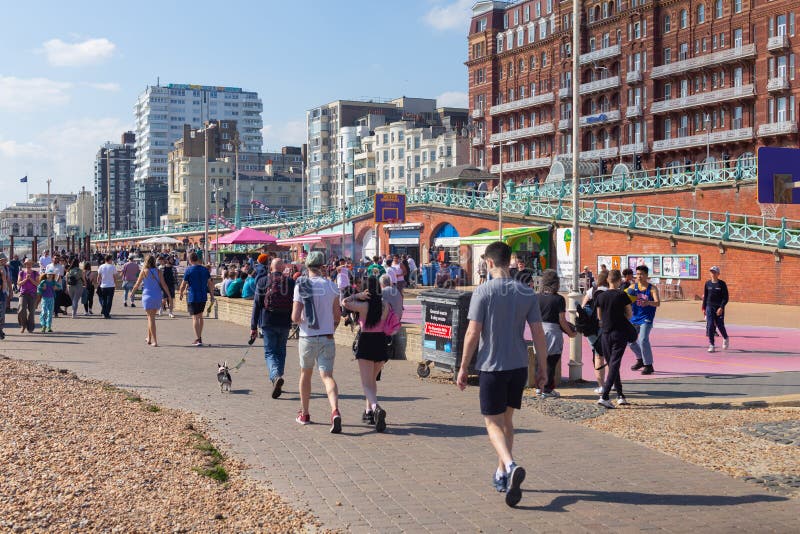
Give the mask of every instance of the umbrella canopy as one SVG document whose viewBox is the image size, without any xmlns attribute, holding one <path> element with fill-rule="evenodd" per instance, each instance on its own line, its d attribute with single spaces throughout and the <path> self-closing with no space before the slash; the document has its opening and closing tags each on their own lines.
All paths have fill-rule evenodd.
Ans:
<svg viewBox="0 0 800 534">
<path fill-rule="evenodd" d="M 157 237 L 152 237 L 141 242 L 141 244 L 176 244 L 181 242 L 177 239 L 173 238 L 169 236 L 155 236 Z"/>
<path fill-rule="evenodd" d="M 340 234 L 310 234 L 306 235 L 288 238 L 280 239 L 276 242 L 280 245 L 307 244 L 312 244 L 320 242 L 326 239 L 341 239 Z"/>
<path fill-rule="evenodd" d="M 219 238 L 219 239 L 213 242 L 215 244 L 227 244 L 231 245 L 242 244 L 269 244 L 277 242 L 277 238 L 264 232 L 250 228 L 242 228 Z"/>
</svg>

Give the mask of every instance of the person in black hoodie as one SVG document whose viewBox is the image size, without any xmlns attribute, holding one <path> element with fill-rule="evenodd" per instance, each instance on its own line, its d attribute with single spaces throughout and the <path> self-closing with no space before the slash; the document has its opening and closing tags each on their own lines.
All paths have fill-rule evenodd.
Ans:
<svg viewBox="0 0 800 534">
<path fill-rule="evenodd" d="M 716 266 L 711 266 L 710 271 L 711 280 L 706 281 L 704 288 L 704 294 L 702 304 L 702 311 L 706 317 L 707 325 L 707 335 L 710 343 L 708 349 L 709 354 L 715 352 L 715 337 L 717 328 L 723 338 L 723 349 L 729 349 L 729 337 L 724 322 L 724 311 L 729 299 L 729 295 L 727 286 L 725 282 L 719 278 L 720 268 Z"/>
</svg>

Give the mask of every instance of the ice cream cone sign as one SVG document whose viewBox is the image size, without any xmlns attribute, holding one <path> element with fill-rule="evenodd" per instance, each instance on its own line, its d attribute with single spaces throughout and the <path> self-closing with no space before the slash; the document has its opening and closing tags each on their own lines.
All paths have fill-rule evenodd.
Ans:
<svg viewBox="0 0 800 534">
<path fill-rule="evenodd" d="M 564 233 L 564 238 L 563 236 L 566 251 L 568 255 L 570 254 L 572 235 L 571 230 L 567 229 Z"/>
</svg>

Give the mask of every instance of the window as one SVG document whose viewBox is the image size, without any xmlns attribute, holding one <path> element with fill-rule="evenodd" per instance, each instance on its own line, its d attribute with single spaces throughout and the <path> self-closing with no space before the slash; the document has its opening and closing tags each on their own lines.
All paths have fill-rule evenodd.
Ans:
<svg viewBox="0 0 800 534">
<path fill-rule="evenodd" d="M 741 13 L 742 9 L 742 0 L 734 0 L 734 12 L 737 13 Z"/>
<path fill-rule="evenodd" d="M 498 53 L 503 52 L 504 48 L 503 47 L 503 42 L 504 38 L 503 34 L 498 34 L 497 37 L 497 43 L 496 47 Z"/>
<path fill-rule="evenodd" d="M 701 24 L 705 22 L 705 8 L 703 4 L 699 4 L 697 8 L 697 24 Z"/>
<path fill-rule="evenodd" d="M 742 48 L 743 37 L 743 33 L 741 28 L 738 28 L 733 31 L 734 46 L 738 48 Z"/>
<path fill-rule="evenodd" d="M 725 45 L 725 33 L 723 32 L 721 32 L 719 36 L 719 42 L 720 48 L 723 48 Z"/>
<path fill-rule="evenodd" d="M 541 3 L 537 1 L 535 5 L 535 14 L 536 18 L 542 17 L 541 16 Z"/>
<path fill-rule="evenodd" d="M 723 17 L 723 4 L 722 0 L 715 0 L 715 18 L 719 19 Z"/>
<path fill-rule="evenodd" d="M 664 26 L 663 24 L 664 29 L 664 33 L 668 33 L 671 29 L 671 19 L 669 15 L 664 16 Z"/>
<path fill-rule="evenodd" d="M 641 38 L 641 26 L 640 22 L 635 22 L 633 25 L 633 31 L 634 39 L 638 39 Z"/>
<path fill-rule="evenodd" d="M 780 36 L 786 35 L 786 15 L 781 14 L 777 16 L 777 35 Z"/>
<path fill-rule="evenodd" d="M 524 45 L 524 29 L 520 26 L 517 30 L 517 46 L 520 47 Z"/>
<path fill-rule="evenodd" d="M 667 101 L 671 99 L 671 88 L 672 84 L 670 83 L 665 83 L 664 88 L 664 100 Z"/>
<path fill-rule="evenodd" d="M 664 60 L 664 64 L 666 65 L 671 63 L 671 49 L 669 48 L 665 48 L 663 52 Z"/>
<path fill-rule="evenodd" d="M 687 28 L 688 24 L 688 14 L 686 10 L 685 9 L 680 11 L 680 29 L 684 29 Z"/>
<path fill-rule="evenodd" d="M 664 139 L 667 140 L 671 139 L 671 119 L 669 118 L 665 118 L 664 121 L 663 125 L 664 133 Z"/>
<path fill-rule="evenodd" d="M 528 22 L 530 19 L 530 6 L 528 5 L 524 6 L 523 19 L 524 22 Z"/>
<path fill-rule="evenodd" d="M 519 23 L 519 10 L 514 10 L 513 15 L 514 26 L 517 26 Z"/>
<path fill-rule="evenodd" d="M 508 26 L 509 18 L 508 13 L 505 13 L 503 17 L 503 28 L 504 30 L 508 28 Z"/>
<path fill-rule="evenodd" d="M 688 44 L 686 43 L 682 43 L 680 44 L 679 57 L 679 61 L 683 61 L 688 59 Z"/>
<path fill-rule="evenodd" d="M 487 18 L 485 17 L 481 19 L 480 19 L 478 23 L 478 32 L 482 32 L 486 31 L 487 25 Z"/>
<path fill-rule="evenodd" d="M 547 53 L 548 52 L 544 51 L 541 54 L 541 67 L 544 68 L 547 66 Z"/>
</svg>

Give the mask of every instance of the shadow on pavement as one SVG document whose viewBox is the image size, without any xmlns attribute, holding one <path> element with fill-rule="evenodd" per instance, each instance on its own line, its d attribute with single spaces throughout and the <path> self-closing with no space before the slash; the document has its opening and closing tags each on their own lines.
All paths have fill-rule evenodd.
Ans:
<svg viewBox="0 0 800 534">
<path fill-rule="evenodd" d="M 485 426 L 473 426 L 451 425 L 438 423 L 402 425 L 394 426 L 390 422 L 391 413 L 387 418 L 388 425 L 386 431 L 387 434 L 410 436 L 419 436 L 440 438 L 463 437 L 486 436 L 487 432 Z M 515 434 L 527 434 L 540 433 L 536 429 L 518 428 L 514 429 Z"/>
<path fill-rule="evenodd" d="M 676 506 L 733 506 L 761 502 L 776 502 L 790 500 L 786 497 L 766 494 L 756 494 L 737 496 L 708 495 L 665 494 L 634 492 L 565 490 L 560 491 L 537 490 L 523 490 L 527 493 L 539 493 L 546 494 L 550 493 L 563 494 L 554 498 L 551 503 L 543 506 L 518 506 L 518 509 L 553 512 L 567 512 L 566 507 L 581 501 L 603 502 L 617 504 Z"/>
<path fill-rule="evenodd" d="M 250 389 L 234 389 L 230 391 L 231 394 L 244 395 L 249 395 L 254 390 Z"/>
</svg>

